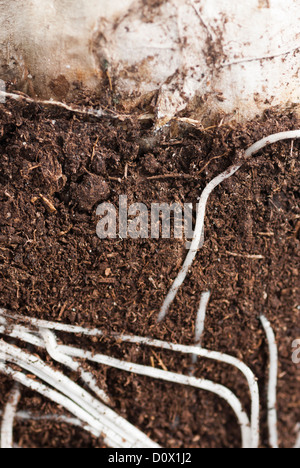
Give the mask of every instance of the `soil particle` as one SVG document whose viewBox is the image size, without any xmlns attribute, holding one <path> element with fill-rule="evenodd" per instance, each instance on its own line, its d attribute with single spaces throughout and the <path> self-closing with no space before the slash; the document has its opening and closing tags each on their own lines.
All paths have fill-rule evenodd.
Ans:
<svg viewBox="0 0 300 468">
<path fill-rule="evenodd" d="M 106 159 L 100 154 L 102 153 L 96 153 L 94 156 L 91 167 L 93 172 L 97 175 L 105 175 L 106 173 Z"/>
<path fill-rule="evenodd" d="M 158 162 L 154 155 L 150 153 L 144 157 L 144 159 L 142 163 L 145 170 L 147 172 L 152 175 L 156 174 L 162 167 L 160 162 Z"/>
<path fill-rule="evenodd" d="M 71 184 L 71 191 L 73 199 L 78 205 L 79 209 L 85 211 L 91 211 L 93 207 L 97 202 L 99 203 L 107 200 L 110 194 L 110 190 L 109 186 L 105 180 L 101 177 L 97 175 L 93 174 L 88 174 L 83 177 L 82 183 L 75 183 Z"/>
</svg>

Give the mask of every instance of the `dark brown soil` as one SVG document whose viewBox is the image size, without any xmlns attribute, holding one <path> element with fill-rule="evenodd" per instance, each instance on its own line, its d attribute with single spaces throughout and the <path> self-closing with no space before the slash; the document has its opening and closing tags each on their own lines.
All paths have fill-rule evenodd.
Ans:
<svg viewBox="0 0 300 468">
<path fill-rule="evenodd" d="M 205 130 L 174 125 L 154 137 L 151 124 L 115 123 L 92 120 L 55 109 L 45 109 L 38 105 L 8 102 L 0 107 L 0 305 L 18 314 L 66 323 L 100 328 L 107 332 L 115 331 L 153 337 L 183 344 L 193 344 L 196 312 L 202 292 L 210 288 L 212 295 L 208 310 L 203 346 L 239 357 L 252 369 L 259 380 L 262 398 L 262 446 L 267 448 L 266 399 L 268 356 L 265 336 L 258 318 L 263 312 L 271 321 L 277 337 L 280 359 L 278 402 L 280 445 L 291 448 L 295 442 L 295 426 L 300 420 L 299 370 L 292 361 L 292 342 L 300 336 L 299 315 L 300 296 L 298 275 L 300 230 L 299 142 L 281 142 L 264 150 L 212 194 L 207 210 L 205 243 L 165 322 L 158 326 L 157 318 L 161 305 L 187 254 L 184 240 L 100 240 L 96 235 L 96 206 L 105 199 L 118 206 L 119 194 L 128 195 L 128 203 L 141 202 L 149 206 L 154 202 L 195 203 L 208 182 L 237 159 L 248 146 L 265 136 L 281 131 L 299 128 L 299 121 L 293 113 L 268 113 L 261 119 L 245 125 L 221 125 Z M 112 369 L 98 369 L 100 380 L 111 396 L 116 410 L 160 444 L 167 447 L 239 447 L 240 433 L 235 417 L 224 403 L 208 393 L 131 375 Z M 64 343 L 84 343 L 99 351 L 136 362 L 185 373 L 190 372 L 191 358 L 147 348 L 119 344 L 108 338 L 97 343 L 77 337 L 62 336 Z M 76 429 L 45 423 L 17 423 L 14 442 L 30 447 L 46 446 L 93 447 L 104 445 Z M 246 384 L 240 375 L 225 366 L 201 360 L 194 371 L 197 377 L 208 377 L 231 388 L 249 409 L 249 396 Z M 31 393 L 25 392 L 25 405 L 35 411 L 42 406 Z M 0 403 L 4 404 L 11 382 L 0 379 Z M 263 255 L 263 259 L 250 259 L 249 255 Z"/>
</svg>

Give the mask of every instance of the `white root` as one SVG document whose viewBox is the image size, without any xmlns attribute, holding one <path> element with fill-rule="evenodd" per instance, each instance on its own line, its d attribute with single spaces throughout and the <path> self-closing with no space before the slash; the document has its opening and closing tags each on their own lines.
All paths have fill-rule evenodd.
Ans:
<svg viewBox="0 0 300 468">
<path fill-rule="evenodd" d="M 44 415 L 40 414 L 36 414 L 30 411 L 26 411 L 20 410 L 15 415 L 15 419 L 19 421 L 28 421 L 47 422 L 51 422 L 71 425 L 88 431 L 88 432 L 92 429 L 85 425 L 80 419 L 72 417 L 67 416 L 64 414 L 61 415 L 55 414 Z M 96 437 L 100 437 L 101 434 L 95 431 L 94 432 Z M 0 417 L 3 415 L 2 411 L 0 411 Z"/>
<path fill-rule="evenodd" d="M 203 191 L 198 204 L 197 212 L 197 216 L 194 237 L 191 244 L 189 252 L 183 265 L 168 294 L 164 302 L 157 319 L 159 323 L 165 319 L 169 309 L 175 298 L 180 288 L 184 282 L 191 266 L 197 254 L 201 241 L 201 237 L 204 227 L 206 207 L 209 197 L 216 187 L 236 173 L 239 168 L 234 167 L 212 180 Z"/>
<path fill-rule="evenodd" d="M 39 338 L 38 333 L 19 326 L 12 327 L 10 331 L 6 329 L 5 320 L 1 319 L 0 332 L 23 340 L 40 347 L 46 347 L 53 359 L 74 370 L 81 372 L 81 377 L 99 397 L 108 398 L 98 387 L 92 375 L 81 370 L 80 365 L 71 358 L 86 359 L 123 370 L 150 377 L 191 386 L 214 393 L 226 400 L 235 413 L 241 426 L 243 447 L 259 447 L 259 394 L 257 382 L 251 370 L 243 363 L 237 359 L 217 352 L 210 351 L 194 346 L 182 346 L 146 338 L 114 334 L 114 337 L 128 343 L 142 344 L 207 358 L 232 365 L 241 371 L 246 378 L 250 389 L 252 405 L 251 412 L 251 424 L 240 402 L 232 392 L 227 388 L 209 381 L 123 361 L 103 355 L 95 355 L 81 349 L 57 345 L 56 338 L 49 330 L 103 337 L 101 330 L 88 330 L 84 328 L 27 318 L 13 316 L 0 309 L 0 315 L 12 318 L 17 318 L 38 328 L 43 340 Z M 77 417 L 84 421 L 95 431 L 105 434 L 107 443 L 113 447 L 158 447 L 154 443 L 132 426 L 63 375 L 47 366 L 40 359 L 0 340 L 0 359 L 13 363 L 32 373 L 59 391 L 55 391 L 32 379 L 0 362 L 0 371 L 26 386 L 37 391 L 62 405 Z M 159 322 L 165 318 L 169 309 L 186 277 L 201 244 L 207 202 L 214 189 L 237 172 L 243 164 L 232 167 L 211 181 L 203 191 L 198 206 L 195 233 L 189 252 L 182 268 L 165 300 L 158 317 Z M 270 369 L 268 399 L 268 418 L 271 447 L 278 447 L 276 399 L 278 368 L 278 353 L 274 333 L 268 320 L 262 315 L 261 320 L 268 339 L 270 355 Z M 268 145 L 282 140 L 300 138 L 300 129 L 293 132 L 285 132 L 268 137 L 254 144 L 244 153 L 247 159 Z M 202 298 L 197 317 L 196 330 L 196 342 L 200 343 L 204 327 L 205 315 L 210 293 L 206 293 Z M 57 104 L 67 108 L 63 103 L 43 102 L 43 104 Z M 18 95 L 6 95 L 15 99 L 21 99 Z"/>
<path fill-rule="evenodd" d="M 48 422 L 52 422 L 58 424 L 64 424 L 82 429 L 94 436 L 94 437 L 99 438 L 105 433 L 105 427 L 102 432 L 101 432 L 86 424 L 78 418 L 68 416 L 63 414 L 61 415 L 54 414 L 46 415 L 40 415 L 33 413 L 29 411 L 18 411 L 16 415 L 16 419 L 20 421 L 25 421 Z M 107 445 L 113 444 L 115 442 L 106 440 Z"/>
<path fill-rule="evenodd" d="M 27 388 L 38 393 L 46 398 L 63 407 L 73 415 L 86 423 L 85 428 L 89 432 L 96 437 L 104 436 L 104 439 L 107 444 L 115 444 L 116 441 L 108 436 L 105 431 L 105 426 L 98 422 L 80 407 L 67 397 L 36 380 L 31 379 L 21 372 L 15 371 L 9 366 L 0 361 L 0 372 L 5 375 L 12 378 L 15 381 Z M 1 360 L 5 359 L 5 355 L 0 353 L 0 358 Z"/>
<path fill-rule="evenodd" d="M 93 435 L 97 438 L 101 437 L 101 432 L 97 431 L 90 426 L 89 426 L 79 419 L 66 416 L 67 415 L 59 415 L 55 414 L 47 415 L 37 415 L 28 411 L 18 411 L 16 415 L 16 419 L 18 420 L 44 422 L 48 422 L 48 421 L 62 424 L 66 424 L 83 429 Z"/>
<path fill-rule="evenodd" d="M 288 140 L 300 139 L 300 131 L 298 128 L 298 130 L 282 132 L 268 136 L 257 142 L 250 147 L 245 153 L 246 158 L 248 158 L 254 155 L 263 149 L 267 146 L 274 144 L 281 141 Z"/>
<path fill-rule="evenodd" d="M 300 449 L 300 422 L 297 426 L 296 431 L 298 435 L 297 434 L 297 438 L 294 448 L 296 449 Z"/>
<path fill-rule="evenodd" d="M 209 301 L 211 296 L 211 292 L 207 291 L 202 294 L 197 316 L 195 328 L 195 342 L 196 344 L 200 344 L 201 342 L 205 327 L 205 323 L 206 313 Z"/>
<path fill-rule="evenodd" d="M 103 434 L 98 430 L 96 430 L 78 418 L 71 417 L 64 415 L 50 414 L 52 415 L 38 415 L 29 411 L 23 411 L 19 410 L 15 415 L 15 419 L 19 421 L 23 421 L 54 422 L 58 423 L 71 425 L 82 429 L 88 432 L 95 437 L 98 438 Z M 0 417 L 4 413 L 0 410 Z M 41 387 L 47 388 L 46 387 L 41 384 Z M 20 385 L 17 382 L 16 385 Z"/>
<path fill-rule="evenodd" d="M 267 318 L 265 316 L 261 316 L 260 319 L 266 334 L 269 349 L 270 363 L 269 373 L 268 396 L 268 419 L 269 437 L 269 441 L 271 448 L 275 449 L 279 448 L 278 438 L 277 421 L 277 391 L 278 369 L 278 352 L 275 335 L 271 325 Z"/>
<path fill-rule="evenodd" d="M 14 338 L 19 339 L 34 346 L 39 347 L 43 347 L 44 345 L 43 340 L 37 336 L 35 332 L 23 326 L 15 325 L 8 327 L 6 320 L 0 314 L 0 334 L 2 334 Z"/>
<path fill-rule="evenodd" d="M 231 391 L 224 387 L 216 384 L 212 382 L 185 376 L 131 363 L 127 363 L 107 356 L 95 355 L 76 348 L 66 347 L 56 345 L 56 352 L 61 356 L 65 355 L 67 361 L 67 356 L 89 359 L 90 361 L 99 363 L 137 374 L 144 375 L 154 378 L 156 378 L 170 382 L 175 382 L 180 384 L 189 385 L 204 390 L 215 393 L 229 404 L 235 413 L 241 426 L 243 445 L 244 449 L 252 446 L 250 424 L 247 416 L 244 412 L 239 401 Z M 11 355 L 14 357 L 13 362 L 38 376 L 50 384 L 54 385 L 53 381 L 42 374 L 38 365 L 36 370 L 33 365 L 39 362 L 45 367 L 41 361 L 34 357 L 34 364 L 27 354 L 28 353 L 21 352 L 10 345 L 6 344 L 5 349 L 7 358 Z M 61 386 L 56 384 L 55 387 L 65 393 Z M 0 352 L 3 348 L 0 341 Z M 15 359 L 18 352 L 19 358 Z M 24 363 L 23 359 L 29 363 Z M 67 380 L 63 377 L 62 381 Z M 116 441 L 113 446 L 116 447 Z M 45 339 L 45 332 L 43 334 Z"/>
<path fill-rule="evenodd" d="M 242 167 L 244 163 L 231 167 L 223 173 L 212 180 L 205 188 L 201 195 L 197 210 L 197 216 L 194 237 L 189 252 L 183 265 L 168 294 L 161 308 L 158 318 L 158 322 L 162 322 L 166 318 L 169 308 L 175 299 L 180 288 L 185 280 L 190 268 L 193 263 L 201 243 L 201 237 L 204 227 L 206 207 L 209 197 L 214 190 L 223 182 L 231 177 Z M 280 141 L 290 139 L 300 139 L 300 130 L 295 130 L 297 131 L 284 132 L 272 135 L 259 141 L 250 147 L 245 153 L 246 158 L 249 158 L 267 146 Z"/>
<path fill-rule="evenodd" d="M 246 414 L 243 410 L 241 404 L 234 394 L 229 390 L 227 388 L 209 381 L 205 380 L 164 371 L 157 369 L 132 363 L 121 361 L 117 359 L 102 355 L 94 355 L 90 352 L 75 348 L 66 346 L 56 346 L 56 352 L 61 356 L 70 356 L 78 358 L 85 359 L 125 371 L 158 379 L 194 387 L 214 393 L 227 402 L 231 407 L 235 413 L 241 427 L 243 444 L 244 449 L 252 446 L 252 437 L 249 420 Z M 41 377 L 41 374 L 37 373 L 31 368 L 25 367 L 40 377 Z M 23 362 L 19 362 L 19 365 L 24 366 Z"/>
<path fill-rule="evenodd" d="M 239 400 L 230 392 L 225 392 L 226 388 L 213 383 L 213 382 L 163 371 L 140 365 L 117 360 L 108 356 L 100 355 L 95 355 L 73 347 L 61 346 L 61 351 L 69 355 L 83 358 L 106 365 L 130 372 L 172 382 L 188 385 L 215 393 L 227 401 L 234 411 L 239 421 L 243 433 L 244 447 L 247 445 L 252 448 L 257 448 L 259 441 L 259 420 L 256 416 L 259 412 L 259 406 L 257 409 L 257 402 L 259 405 L 258 388 L 255 379 L 251 383 L 251 388 L 253 400 L 252 407 L 251 424 L 247 416 L 243 411 Z M 219 353 L 204 352 L 197 355 L 205 354 L 207 358 L 212 359 L 212 354 L 219 355 Z M 233 363 L 235 358 L 222 359 L 220 362 Z M 245 375 L 245 369 L 247 366 L 240 364 L 239 368 Z M 251 372 L 248 368 L 248 382 Z M 244 423 L 247 417 L 247 424 Z M 190 347 L 194 350 L 196 348 Z M 221 359 L 214 359 L 219 361 Z M 215 392 L 212 388 L 215 388 Z"/>
<path fill-rule="evenodd" d="M 0 352 L 6 357 L 6 361 L 16 364 L 39 378 L 57 390 L 77 404 L 95 420 L 96 428 L 100 421 L 106 428 L 105 433 L 118 443 L 118 446 L 125 448 L 136 447 L 158 447 L 153 442 L 140 431 L 110 409 L 94 398 L 87 392 L 65 376 L 65 375 L 49 367 L 40 359 L 35 356 L 31 355 L 16 347 L 0 340 Z"/>
<path fill-rule="evenodd" d="M 227 364 L 236 368 L 242 373 L 247 380 L 249 386 L 251 397 L 251 427 L 252 447 L 257 449 L 259 442 L 259 391 L 256 379 L 252 371 L 241 361 L 236 358 L 217 352 L 206 350 L 197 346 L 184 346 L 147 338 L 127 335 L 113 334 L 113 336 L 116 340 L 134 344 L 146 345 L 185 354 L 195 355 L 201 357 Z M 48 327 L 49 329 L 71 333 L 80 333 L 89 336 L 103 336 L 103 331 L 96 329 L 88 329 L 49 322 Z M 47 326 L 47 322 L 36 319 L 19 316 L 14 318 L 29 323 L 38 328 Z M 23 340 L 27 338 L 23 327 L 11 327 L 10 336 Z M 59 351 L 68 354 L 69 347 L 64 347 L 58 346 Z M 44 343 L 40 340 L 37 346 L 44 347 Z M 12 315 L 2 311 L 2 315 Z M 0 328 L 0 333 L 3 333 L 4 327 Z"/>
<path fill-rule="evenodd" d="M 18 384 L 15 384 L 12 389 L 10 394 L 8 398 L 8 401 L 4 409 L 1 427 L 1 449 L 13 449 L 13 427 L 17 409 L 21 396 L 20 388 Z"/>
<path fill-rule="evenodd" d="M 56 107 L 75 113 L 82 115 L 85 115 L 93 117 L 100 118 L 117 119 L 124 120 L 130 116 L 126 115 L 122 115 L 112 112 L 106 112 L 101 109 L 85 108 L 74 107 L 59 101 L 49 100 L 39 100 L 31 98 L 28 96 L 21 94 L 10 93 L 0 90 L 0 98 L 11 99 L 18 101 L 24 101 L 28 103 L 32 103 L 39 104 L 45 106 Z"/>
<path fill-rule="evenodd" d="M 216 384 L 211 381 L 166 371 L 146 366 L 123 361 L 107 356 L 93 353 L 72 347 L 64 346 L 60 347 L 61 352 L 75 357 L 87 359 L 90 361 L 109 366 L 139 375 L 147 376 L 152 378 L 193 387 L 213 393 L 217 395 L 228 403 L 234 412 L 239 422 L 241 428 L 243 448 L 251 448 L 252 444 L 252 436 L 250 428 L 250 423 L 247 415 L 243 410 L 241 403 L 233 393 L 227 388 L 221 385 Z"/>
<path fill-rule="evenodd" d="M 42 320 L 10 313 L 5 310 L 0 308 L 0 315 L 7 318 L 20 321 L 21 323 L 28 324 L 39 329 L 45 328 L 46 329 L 69 333 L 74 334 L 82 334 L 88 336 L 103 336 L 103 332 L 95 329 L 89 329 L 82 327 L 64 324 L 62 323 L 53 322 Z M 9 333 L 9 327 L 5 332 Z"/>
<path fill-rule="evenodd" d="M 205 327 L 205 323 L 206 313 L 209 301 L 211 296 L 211 292 L 207 291 L 202 294 L 200 303 L 199 308 L 197 314 L 195 326 L 195 344 L 197 344 L 201 347 L 201 342 Z M 192 362 L 194 365 L 197 361 L 198 357 L 194 354 L 192 357 Z"/>
<path fill-rule="evenodd" d="M 48 354 L 52 357 L 53 360 L 58 362 L 62 364 L 68 368 L 80 374 L 81 378 L 96 395 L 103 401 L 107 404 L 111 404 L 110 398 L 108 396 L 104 391 L 100 389 L 98 385 L 96 380 L 91 373 L 85 371 L 81 368 L 80 364 L 69 357 L 59 352 L 58 346 L 57 344 L 55 335 L 50 331 L 46 329 L 41 329 L 40 332 L 41 335 L 44 340 Z"/>
</svg>

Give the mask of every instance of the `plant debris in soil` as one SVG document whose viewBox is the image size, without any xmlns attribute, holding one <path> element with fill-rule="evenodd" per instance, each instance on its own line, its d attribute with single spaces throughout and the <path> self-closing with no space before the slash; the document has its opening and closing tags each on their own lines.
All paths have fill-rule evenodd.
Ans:
<svg viewBox="0 0 300 468">
<path fill-rule="evenodd" d="M 173 353 L 117 343 L 108 337 L 112 331 L 140 335 L 188 345 L 194 344 L 196 314 L 202 292 L 210 290 L 212 294 L 207 314 L 202 346 L 236 356 L 245 362 L 259 379 L 261 393 L 262 447 L 268 447 L 266 404 L 268 351 L 259 316 L 265 314 L 273 326 L 278 342 L 280 363 L 278 391 L 279 434 L 281 447 L 292 447 L 296 439 L 295 428 L 300 419 L 299 370 L 292 360 L 292 342 L 300 336 L 299 305 L 300 184 L 299 142 L 281 142 L 267 148 L 245 164 L 238 173 L 215 190 L 208 203 L 204 247 L 198 254 L 186 281 L 163 323 L 157 324 L 159 310 L 187 254 L 185 239 L 132 239 L 100 240 L 96 234 L 98 204 L 106 200 L 118 207 L 119 195 L 127 195 L 129 203 L 145 203 L 150 209 L 151 203 L 196 203 L 202 191 L 209 181 L 236 161 L 251 144 L 270 134 L 299 128 L 299 121 L 292 111 L 284 114 L 269 112 L 261 119 L 245 124 L 217 125 L 207 131 L 176 123 L 155 135 L 150 123 L 110 122 L 79 116 L 63 110 L 8 100 L 0 108 L 0 305 L 16 314 L 75 325 L 101 328 L 108 336 L 97 342 L 86 342 L 86 346 L 113 356 L 178 372 L 190 373 L 190 358 Z M 229 407 L 213 395 L 103 367 L 94 371 L 114 402 L 114 409 L 161 445 L 167 447 L 238 447 L 241 441 L 239 427 Z M 17 421 L 14 441 L 21 446 L 59 446 L 63 439 L 68 446 L 104 446 L 78 429 L 38 422 Z M 249 393 L 243 378 L 227 366 L 200 359 L 193 370 L 196 376 L 210 379 L 231 388 L 249 410 Z M 41 409 L 40 399 L 25 390 L 27 407 L 34 411 Z M 6 378 L 0 378 L 0 401 L 4 405 L 10 385 Z M 64 337 L 64 343 L 78 345 L 82 337 Z"/>
</svg>

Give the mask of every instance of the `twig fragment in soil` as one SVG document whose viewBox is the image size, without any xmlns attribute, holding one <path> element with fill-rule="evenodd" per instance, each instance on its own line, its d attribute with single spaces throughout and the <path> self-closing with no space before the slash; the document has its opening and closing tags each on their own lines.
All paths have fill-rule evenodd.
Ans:
<svg viewBox="0 0 300 468">
<path fill-rule="evenodd" d="M 39 194 L 39 195 L 46 207 L 48 211 L 52 214 L 58 211 L 56 209 L 55 207 L 51 201 L 43 195 L 41 194 Z"/>
<path fill-rule="evenodd" d="M 219 159 L 220 159 L 225 156 L 223 155 L 219 155 L 221 156 L 216 156 L 209 160 L 198 172 L 194 174 L 176 173 L 165 174 L 148 177 L 147 176 L 147 180 L 154 180 L 173 179 L 181 178 L 184 179 L 197 179 L 201 173 L 203 173 L 206 168 L 210 165 L 212 161 Z"/>
<path fill-rule="evenodd" d="M 92 151 L 91 160 L 92 161 L 94 160 L 96 149 L 97 146 L 99 141 L 99 136 L 98 136 L 95 143 L 94 143 Z"/>
<path fill-rule="evenodd" d="M 226 255 L 227 254 L 234 257 L 244 258 L 256 260 L 261 260 L 265 259 L 265 257 L 261 255 L 242 254 L 226 251 Z"/>
<path fill-rule="evenodd" d="M 263 237 L 265 236 L 266 237 L 272 237 L 276 235 L 272 232 L 258 232 L 259 235 Z"/>
<path fill-rule="evenodd" d="M 153 181 L 157 180 L 172 179 L 176 179 L 180 178 L 185 179 L 192 179 L 197 177 L 197 175 L 186 174 L 182 173 L 171 173 L 169 174 L 163 174 L 155 176 L 147 177 L 147 180 L 153 180 Z"/>
<path fill-rule="evenodd" d="M 161 358 L 152 350 L 153 355 L 155 356 L 159 364 L 162 368 L 164 371 L 168 372 L 168 370 Z M 156 366 L 151 366 L 154 367 Z"/>
</svg>

